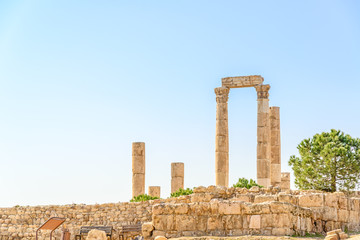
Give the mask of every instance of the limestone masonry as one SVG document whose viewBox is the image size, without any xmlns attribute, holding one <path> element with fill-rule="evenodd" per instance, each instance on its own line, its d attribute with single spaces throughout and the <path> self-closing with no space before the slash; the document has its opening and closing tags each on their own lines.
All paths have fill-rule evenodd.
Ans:
<svg viewBox="0 0 360 240">
<path fill-rule="evenodd" d="M 258 104 L 257 111 L 257 183 L 262 186 L 266 187 L 273 186 L 281 186 L 281 152 L 280 129 L 280 111 L 279 107 L 269 107 L 269 95 L 270 85 L 263 84 L 264 80 L 260 75 L 253 75 L 251 76 L 243 76 L 222 78 L 222 87 L 215 88 L 217 106 L 216 111 L 216 123 L 215 146 L 215 182 L 217 186 L 224 186 L 228 187 L 229 183 L 229 141 L 228 118 L 228 96 L 231 88 L 235 88 L 254 87 L 257 92 L 257 100 Z"/>
<path fill-rule="evenodd" d="M 241 188 L 229 188 L 217 186 L 195 188 L 193 194 L 176 198 L 160 199 L 137 203 L 116 203 L 96 205 L 77 205 L 24 207 L 0 208 L 0 240 L 11 240 L 20 239 L 31 240 L 35 239 L 35 231 L 39 225 L 49 218 L 55 216 L 66 218 L 66 226 L 70 230 L 72 238 L 78 233 L 81 226 L 94 225 L 102 225 L 113 226 L 117 232 L 122 225 L 143 223 L 143 235 L 148 239 L 153 239 L 157 236 L 173 237 L 188 236 L 235 236 L 251 234 L 264 235 L 287 235 L 311 233 L 324 233 L 336 229 L 355 231 L 360 231 L 360 197 L 357 192 L 347 196 L 343 192 L 328 193 L 317 191 L 282 191 L 278 188 L 263 188 L 254 187 L 250 190 Z M 61 230 L 56 230 L 55 237 L 59 239 Z M 48 236 L 43 231 L 41 239 Z"/>
</svg>

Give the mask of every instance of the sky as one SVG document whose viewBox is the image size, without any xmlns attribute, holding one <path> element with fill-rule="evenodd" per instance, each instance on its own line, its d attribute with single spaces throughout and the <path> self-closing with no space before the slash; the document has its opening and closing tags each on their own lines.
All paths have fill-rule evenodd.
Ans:
<svg viewBox="0 0 360 240">
<path fill-rule="evenodd" d="M 215 185 L 215 124 L 216 104 L 214 88 L 221 86 L 221 77 L 259 75 L 265 78 L 264 84 L 270 84 L 270 106 L 280 106 L 282 172 L 291 172 L 288 162 L 291 155 L 298 155 L 297 146 L 302 140 L 321 132 L 339 129 L 354 137 L 360 137 L 359 119 L 360 59 L 360 2 L 355 0 L 253 1 L 218 1 L 208 0 L 188 1 L 110 1 L 81 0 L 77 1 L 13 0 L 0 0 L 0 208 L 18 205 L 89 204 L 127 201 L 131 199 L 131 142 L 146 142 L 146 186 L 161 186 L 161 197 L 165 198 L 170 196 L 171 162 L 185 162 L 185 187 Z M 241 177 L 256 179 L 256 156 L 257 96 L 254 88 L 231 89 L 229 98 L 230 186 Z"/>
</svg>

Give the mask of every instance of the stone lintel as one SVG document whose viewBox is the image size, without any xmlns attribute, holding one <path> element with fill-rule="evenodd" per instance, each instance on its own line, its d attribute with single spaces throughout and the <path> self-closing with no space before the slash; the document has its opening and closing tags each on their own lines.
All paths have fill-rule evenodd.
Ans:
<svg viewBox="0 0 360 240">
<path fill-rule="evenodd" d="M 230 77 L 222 78 L 222 87 L 235 88 L 253 87 L 259 85 L 263 83 L 264 79 L 259 75 L 249 75 L 251 76 L 246 76 Z"/>
</svg>

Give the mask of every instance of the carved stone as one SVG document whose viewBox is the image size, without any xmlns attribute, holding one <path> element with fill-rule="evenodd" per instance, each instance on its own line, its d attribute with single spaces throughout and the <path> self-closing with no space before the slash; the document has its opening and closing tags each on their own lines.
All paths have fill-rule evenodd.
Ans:
<svg viewBox="0 0 360 240">
<path fill-rule="evenodd" d="M 229 139 L 228 132 L 228 102 L 229 88 L 224 87 L 215 88 L 216 99 L 217 103 L 216 118 L 216 128 L 215 151 L 215 164 L 216 186 L 224 186 L 228 187 L 229 171 L 229 142 L 228 137 Z"/>
<path fill-rule="evenodd" d="M 290 190 L 290 173 L 288 172 L 282 172 L 281 175 L 281 185 L 280 187 L 282 191 Z"/>
<path fill-rule="evenodd" d="M 149 186 L 148 189 L 148 195 L 153 197 L 157 197 L 160 198 L 160 190 L 161 190 L 160 186 Z"/>
<path fill-rule="evenodd" d="M 184 163 L 180 162 L 175 162 L 171 163 L 171 193 L 178 191 L 180 188 L 184 189 Z"/>
<path fill-rule="evenodd" d="M 246 76 L 230 77 L 222 78 L 222 85 L 223 87 L 234 88 L 255 87 L 254 86 L 262 84 L 264 80 L 263 77 L 262 77 L 258 75 L 254 75 L 250 76 Z"/>
<path fill-rule="evenodd" d="M 145 143 L 143 142 L 133 142 L 132 145 L 132 197 L 137 196 L 145 193 Z"/>
<path fill-rule="evenodd" d="M 280 108 L 278 107 L 270 107 L 270 129 L 271 157 L 271 173 L 270 171 L 271 185 L 274 186 L 280 186 L 281 182 L 281 152 L 280 131 Z"/>
<path fill-rule="evenodd" d="M 257 183 L 262 186 L 267 187 L 271 185 L 270 178 L 271 165 L 270 162 L 271 149 L 270 146 L 270 129 L 269 106 L 269 93 L 270 85 L 256 85 L 255 88 L 257 92 L 258 100 L 258 109 L 257 132 Z"/>
</svg>

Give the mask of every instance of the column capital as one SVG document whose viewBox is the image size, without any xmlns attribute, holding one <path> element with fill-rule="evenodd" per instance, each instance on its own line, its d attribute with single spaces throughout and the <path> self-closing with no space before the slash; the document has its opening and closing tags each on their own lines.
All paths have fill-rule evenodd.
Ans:
<svg viewBox="0 0 360 240">
<path fill-rule="evenodd" d="M 268 99 L 269 95 L 268 91 L 270 90 L 270 85 L 266 84 L 267 85 L 259 85 L 255 86 L 256 92 L 257 90 L 258 99 Z"/>
<path fill-rule="evenodd" d="M 226 103 L 228 100 L 229 91 L 230 89 L 226 87 L 219 87 L 214 89 L 216 95 L 216 99 L 217 103 Z"/>
</svg>

